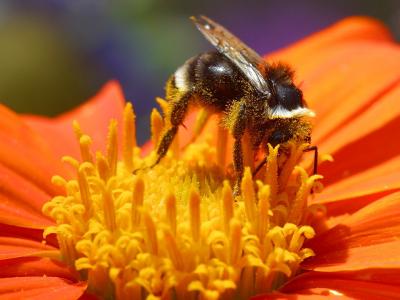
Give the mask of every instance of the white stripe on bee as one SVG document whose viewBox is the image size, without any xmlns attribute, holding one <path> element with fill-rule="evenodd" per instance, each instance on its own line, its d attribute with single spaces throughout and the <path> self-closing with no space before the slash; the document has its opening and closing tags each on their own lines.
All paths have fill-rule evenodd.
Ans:
<svg viewBox="0 0 400 300">
<path fill-rule="evenodd" d="M 175 77 L 175 84 L 178 89 L 183 92 L 188 91 L 189 87 L 188 86 L 188 68 L 189 64 L 187 62 L 177 69 L 174 75 Z"/>
<path fill-rule="evenodd" d="M 281 118 L 303 117 L 307 116 L 308 117 L 315 117 L 315 113 L 311 110 L 307 108 L 301 107 L 292 110 L 288 110 L 283 107 L 279 105 L 270 111 L 269 117 L 270 119 Z"/>
</svg>

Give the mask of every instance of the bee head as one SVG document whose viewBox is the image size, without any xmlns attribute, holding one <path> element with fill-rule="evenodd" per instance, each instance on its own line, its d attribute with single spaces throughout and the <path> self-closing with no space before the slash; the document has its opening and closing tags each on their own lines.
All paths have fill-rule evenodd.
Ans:
<svg viewBox="0 0 400 300">
<path fill-rule="evenodd" d="M 265 79 L 268 81 L 271 92 L 271 96 L 268 100 L 269 116 L 270 119 L 279 118 L 295 118 L 307 116 L 312 117 L 316 115 L 308 108 L 304 99 L 302 91 L 293 83 L 293 71 L 287 66 L 282 64 L 278 64 L 274 66 L 271 66 L 268 70 L 268 77 Z"/>
<path fill-rule="evenodd" d="M 311 143 L 311 124 L 307 120 L 300 118 L 291 118 L 289 119 L 280 119 L 276 120 L 272 130 L 268 137 L 268 143 L 275 147 L 276 145 L 285 143 L 291 141 L 301 144 L 304 143 Z"/>
</svg>

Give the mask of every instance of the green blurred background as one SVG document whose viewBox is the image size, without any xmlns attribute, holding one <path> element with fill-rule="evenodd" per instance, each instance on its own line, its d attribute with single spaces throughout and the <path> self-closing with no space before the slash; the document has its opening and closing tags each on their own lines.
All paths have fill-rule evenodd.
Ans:
<svg viewBox="0 0 400 300">
<path fill-rule="evenodd" d="M 156 96 L 163 96 L 163 86 L 169 75 L 189 57 L 210 48 L 188 19 L 190 15 L 204 14 L 213 18 L 227 27 L 261 54 L 277 49 L 349 15 L 369 15 L 380 19 L 389 26 L 396 37 L 400 36 L 400 2 L 396 0 L 390 1 L 320 1 L 316 0 L 302 1 L 264 1 L 250 0 L 244 1 L 124 0 L 107 1 L 103 0 L 49 0 L 43 1 L 1 0 L 0 7 L 0 101 L 18 112 L 54 116 L 77 105 L 92 95 L 108 80 L 117 79 L 121 84 L 128 100 L 133 102 L 138 113 L 139 141 L 143 142 L 149 137 L 148 117 Z"/>
</svg>

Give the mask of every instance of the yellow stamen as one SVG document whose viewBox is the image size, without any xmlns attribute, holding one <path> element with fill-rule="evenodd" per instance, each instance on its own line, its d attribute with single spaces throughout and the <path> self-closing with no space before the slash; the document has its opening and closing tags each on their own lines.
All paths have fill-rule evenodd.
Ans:
<svg viewBox="0 0 400 300">
<path fill-rule="evenodd" d="M 116 172 L 117 162 L 118 158 L 118 154 L 117 135 L 117 123 L 115 120 L 111 120 L 109 127 L 109 130 L 107 140 L 107 160 L 110 170 L 110 172 L 113 176 Z"/>
<path fill-rule="evenodd" d="M 156 98 L 156 102 L 160 105 L 162 112 L 164 116 L 167 115 L 168 110 L 169 108 L 168 102 L 165 100 L 161 98 L 157 97 Z"/>
<path fill-rule="evenodd" d="M 184 263 L 184 258 L 182 257 L 182 253 L 180 253 L 177 243 L 171 231 L 167 229 L 165 230 L 164 231 L 164 236 L 166 243 L 166 248 L 168 252 L 170 259 L 171 257 L 172 262 L 177 270 L 179 270 L 183 271 Z"/>
<path fill-rule="evenodd" d="M 103 189 L 103 205 L 104 217 L 104 221 L 106 228 L 112 232 L 114 232 L 117 228 L 115 216 L 115 211 L 113 195 L 109 189 L 105 189 L 104 191 Z"/>
<path fill-rule="evenodd" d="M 123 133 L 123 160 L 126 167 L 128 171 L 132 171 L 133 167 L 133 151 L 136 146 L 136 134 L 135 123 L 136 117 L 131 103 L 127 103 L 127 104 L 124 110 L 123 123 L 124 121 L 123 128 L 124 128 Z"/>
<path fill-rule="evenodd" d="M 290 176 L 292 173 L 294 168 L 304 152 L 304 150 L 309 146 L 306 144 L 304 144 L 299 147 L 297 147 L 294 143 L 290 143 L 290 152 L 291 154 L 285 163 L 285 164 L 282 169 L 279 178 L 279 184 L 280 190 L 283 190 L 286 186 Z"/>
<path fill-rule="evenodd" d="M 177 215 L 176 206 L 176 198 L 174 194 L 170 193 L 169 193 L 166 198 L 165 200 L 166 208 L 166 213 L 167 221 L 173 235 L 175 236 L 176 234 L 176 224 L 177 220 L 176 219 Z"/>
<path fill-rule="evenodd" d="M 90 216 L 92 213 L 92 201 L 88 183 L 84 165 L 83 165 L 79 168 L 78 173 L 78 180 L 81 198 L 81 200 L 85 208 L 87 216 Z"/>
<path fill-rule="evenodd" d="M 162 130 L 163 126 L 163 120 L 160 114 L 157 109 L 154 108 L 151 113 L 151 125 L 152 139 L 153 145 L 158 145 Z"/>
<path fill-rule="evenodd" d="M 230 263 L 233 265 L 237 264 L 241 256 L 242 248 L 242 242 L 241 225 L 239 221 L 233 219 L 230 223 L 230 236 L 229 234 L 230 240 Z"/>
<path fill-rule="evenodd" d="M 223 201 L 222 208 L 223 218 L 223 222 L 225 234 L 229 234 L 230 222 L 234 215 L 234 207 L 232 190 L 230 186 L 228 181 L 224 181 L 223 184 L 222 197 Z"/>
<path fill-rule="evenodd" d="M 92 141 L 90 137 L 86 135 L 82 135 L 79 140 L 81 156 L 83 161 L 90 162 L 94 161 L 93 160 L 90 150 L 90 146 L 92 142 Z"/>
<path fill-rule="evenodd" d="M 78 122 L 79 121 L 74 120 L 72 124 L 73 130 L 77 140 L 79 141 L 81 137 L 83 134 L 82 130 Z"/>
<path fill-rule="evenodd" d="M 258 193 L 259 205 L 259 221 L 258 236 L 262 242 L 266 231 L 267 232 L 269 228 L 269 219 L 270 197 L 270 186 L 267 185 L 262 187 L 261 188 Z"/>
<path fill-rule="evenodd" d="M 296 224 L 300 224 L 304 215 L 305 210 L 306 212 L 307 201 L 307 197 L 308 197 L 313 186 L 315 181 L 324 177 L 318 175 L 314 175 L 309 178 L 307 174 L 304 169 L 300 167 L 296 167 L 295 169 L 300 172 L 301 181 L 301 185 L 291 206 L 291 209 L 288 217 L 288 221 Z"/>
<path fill-rule="evenodd" d="M 270 187 L 271 198 L 273 202 L 273 206 L 274 204 L 275 206 L 277 197 L 279 187 L 278 184 L 278 157 L 279 145 L 277 145 L 274 149 L 269 143 L 268 146 L 268 154 L 267 158 L 266 177 L 265 181 Z"/>
<path fill-rule="evenodd" d="M 132 213 L 131 211 L 132 226 L 135 227 L 139 225 L 140 223 L 141 218 L 141 214 L 139 210 L 142 206 L 143 205 L 144 193 L 144 183 L 142 178 L 140 177 L 136 177 L 134 183 L 133 183 L 132 204 Z"/>
<path fill-rule="evenodd" d="M 257 215 L 256 201 L 256 197 L 254 189 L 254 184 L 252 179 L 251 174 L 250 168 L 246 167 L 241 185 L 242 196 L 244 200 L 245 209 L 248 220 L 251 222 L 255 229 L 257 225 L 256 223 L 257 221 L 256 215 Z"/>
<path fill-rule="evenodd" d="M 101 152 L 96 152 L 96 165 L 99 176 L 104 182 L 108 182 L 107 181 L 111 176 L 111 172 L 108 161 L 107 160 Z"/>
<path fill-rule="evenodd" d="M 201 224 L 200 215 L 200 197 L 197 191 L 192 187 L 190 191 L 189 202 L 190 225 L 193 241 L 198 242 L 200 238 L 200 228 Z"/>
<path fill-rule="evenodd" d="M 146 210 L 144 213 L 143 211 L 143 217 L 144 223 L 146 230 L 147 244 L 151 254 L 156 255 L 158 254 L 158 245 L 157 238 L 156 227 L 153 220 L 150 215 Z"/>
<path fill-rule="evenodd" d="M 154 161 L 155 150 L 142 158 L 136 144 L 133 108 L 128 103 L 124 112 L 122 151 L 122 159 L 118 161 L 117 123 L 112 119 L 109 127 L 106 154 L 99 152 L 92 153 L 90 137 L 83 133 L 78 123 L 74 122 L 73 126 L 81 151 L 81 159 L 64 157 L 63 161 L 75 168 L 76 179 L 67 180 L 56 175 L 52 178 L 53 183 L 63 188 L 65 194 L 57 196 L 43 206 L 43 213 L 54 220 L 56 225 L 46 228 L 44 235 L 56 234 L 60 246 L 61 260 L 79 272 L 88 283 L 88 290 L 101 298 L 121 300 L 136 299 L 164 299 L 169 300 L 194 299 L 246 299 L 254 295 L 275 290 L 301 270 L 301 261 L 315 254 L 312 249 L 304 248 L 304 242 L 316 234 L 311 226 L 316 217 L 324 216 L 321 208 L 307 206 L 308 197 L 319 185 L 320 175 L 308 176 L 303 169 L 295 166 L 299 161 L 305 145 L 292 144 L 288 152 L 268 146 L 265 173 L 259 181 L 252 178 L 251 170 L 253 155 L 247 149 L 245 170 L 241 183 L 241 195 L 234 198 L 231 186 L 236 179 L 225 167 L 232 168 L 231 153 L 226 153 L 228 136 L 225 129 L 219 129 L 219 142 L 214 143 L 214 138 L 196 139 L 183 150 L 179 149 L 179 141 L 175 140 L 170 153 L 154 167 L 141 169 L 134 175 L 131 170 L 138 166 L 145 166 Z M 163 119 L 157 111 L 152 112 L 152 140 L 156 145 L 164 129 Z M 166 116 L 169 105 L 160 98 L 159 102 Z M 232 128 L 231 120 L 224 120 L 226 128 Z"/>
</svg>

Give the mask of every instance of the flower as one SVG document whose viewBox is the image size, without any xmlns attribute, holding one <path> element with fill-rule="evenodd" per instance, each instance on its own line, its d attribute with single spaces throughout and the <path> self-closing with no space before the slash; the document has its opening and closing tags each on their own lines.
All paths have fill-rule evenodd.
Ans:
<svg viewBox="0 0 400 300">
<path fill-rule="evenodd" d="M 125 106 L 119 85 L 111 81 L 98 95 L 78 109 L 54 119 L 18 115 L 0 106 L 0 225 L 3 229 L 0 237 L 1 291 L 3 298 L 76 299 L 89 292 L 105 297 L 115 296 L 122 299 L 146 296 L 150 299 L 172 296 L 183 299 L 192 292 L 206 299 L 229 298 L 236 293 L 244 299 L 259 293 L 254 299 L 335 298 L 396 298 L 399 293 L 400 251 L 398 218 L 400 213 L 399 141 L 394 134 L 400 126 L 400 117 L 397 105 L 400 52 L 385 28 L 375 21 L 363 18 L 349 18 L 269 57 L 293 64 L 309 105 L 317 112 L 312 141 L 318 145 L 321 153 L 331 153 L 335 159 L 334 163 L 323 162 L 319 169 L 326 187 L 322 193 L 308 196 L 319 176 L 310 176 L 300 167 L 293 169 L 305 145 L 292 145 L 287 155 L 277 156 L 278 148 L 269 147 L 267 168 L 256 183 L 248 168 L 242 182 L 242 195 L 234 202 L 229 183 L 230 176 L 223 166 L 228 165 L 224 154 L 229 152 L 229 143 L 212 144 L 217 140 L 206 136 L 219 134 L 219 141 L 227 141 L 228 137 L 212 119 L 202 134 L 192 143 L 193 115 L 185 123 L 189 130 L 180 130 L 178 141 L 160 165 L 132 176 L 132 169 L 145 167 L 152 159 L 151 144 L 142 148 L 143 159 L 135 143 L 134 114 L 130 105 Z M 158 140 L 162 124 L 161 115 L 153 110 L 151 122 L 154 142 Z M 305 169 L 311 164 L 307 157 L 302 164 Z M 67 164 L 60 163 L 59 158 L 65 155 Z"/>
</svg>

